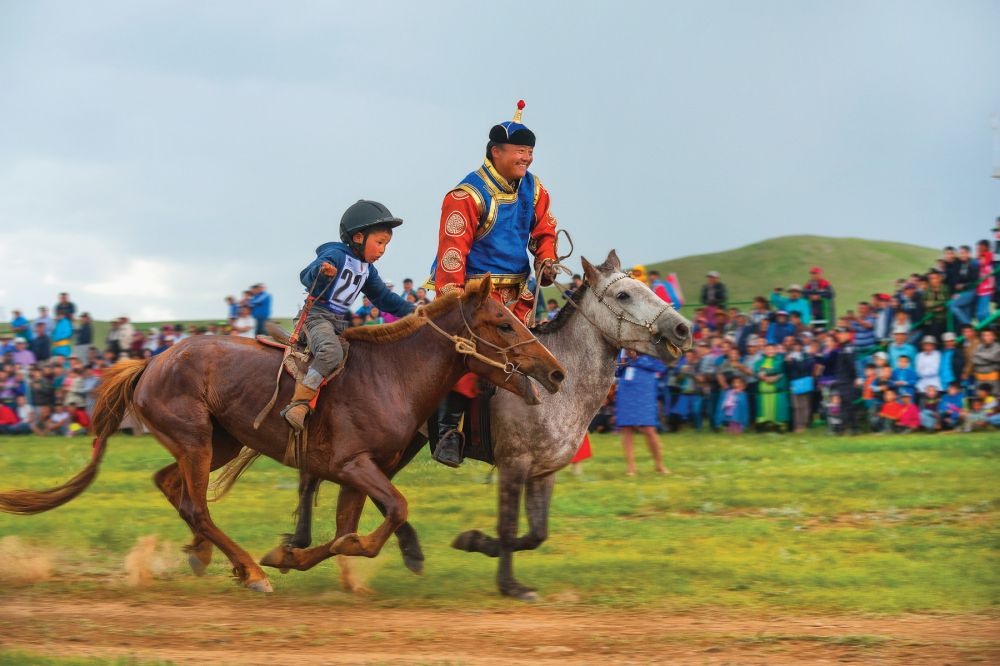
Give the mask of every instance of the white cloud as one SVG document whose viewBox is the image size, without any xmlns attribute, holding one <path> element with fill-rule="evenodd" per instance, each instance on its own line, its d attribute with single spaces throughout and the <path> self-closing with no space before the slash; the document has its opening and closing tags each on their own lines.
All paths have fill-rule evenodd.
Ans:
<svg viewBox="0 0 1000 666">
<path fill-rule="evenodd" d="M 109 276 L 103 281 L 84 284 L 81 289 L 85 293 L 123 298 L 140 297 L 144 298 L 169 299 L 174 295 L 171 286 L 171 274 L 177 271 L 177 266 L 173 267 L 164 262 L 145 259 L 130 259 L 124 269 Z"/>
</svg>

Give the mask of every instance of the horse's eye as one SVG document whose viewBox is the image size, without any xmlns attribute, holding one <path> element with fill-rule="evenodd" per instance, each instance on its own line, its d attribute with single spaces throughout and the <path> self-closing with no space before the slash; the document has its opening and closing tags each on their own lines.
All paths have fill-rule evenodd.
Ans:
<svg viewBox="0 0 1000 666">
<path fill-rule="evenodd" d="M 499 330 L 504 331 L 502 332 L 509 333 L 514 331 L 512 330 L 514 330 L 512 325 L 508 323 L 503 323 L 498 326 Z"/>
<path fill-rule="evenodd" d="M 620 301 L 626 301 L 630 299 L 630 295 L 626 292 L 620 292 L 616 295 L 616 299 Z"/>
</svg>

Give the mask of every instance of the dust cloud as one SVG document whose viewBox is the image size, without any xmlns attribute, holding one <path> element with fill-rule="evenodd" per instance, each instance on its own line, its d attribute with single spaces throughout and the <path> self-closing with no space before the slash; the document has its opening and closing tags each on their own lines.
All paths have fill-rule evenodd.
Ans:
<svg viewBox="0 0 1000 666">
<path fill-rule="evenodd" d="M 159 576 L 172 569 L 177 568 L 179 561 L 179 555 L 175 546 L 169 541 L 160 541 L 157 534 L 138 537 L 135 545 L 128 553 L 125 558 L 124 563 L 127 584 L 132 587 L 139 587 L 149 585 Z"/>
<path fill-rule="evenodd" d="M 3 564 L 0 568 L 0 581 L 16 585 L 28 585 L 48 580 L 51 576 L 53 568 L 52 559 L 49 554 L 35 547 L 31 547 L 16 536 L 7 536 L 0 539 L 0 560 Z"/>
</svg>

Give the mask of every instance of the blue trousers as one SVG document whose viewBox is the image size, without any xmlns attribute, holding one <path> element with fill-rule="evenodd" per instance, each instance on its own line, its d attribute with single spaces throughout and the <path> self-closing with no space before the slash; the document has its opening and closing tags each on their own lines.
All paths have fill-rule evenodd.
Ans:
<svg viewBox="0 0 1000 666">
<path fill-rule="evenodd" d="M 971 324 L 973 304 L 976 296 L 975 291 L 971 290 L 956 294 L 949 302 L 948 307 L 957 321 L 963 325 Z"/>
</svg>

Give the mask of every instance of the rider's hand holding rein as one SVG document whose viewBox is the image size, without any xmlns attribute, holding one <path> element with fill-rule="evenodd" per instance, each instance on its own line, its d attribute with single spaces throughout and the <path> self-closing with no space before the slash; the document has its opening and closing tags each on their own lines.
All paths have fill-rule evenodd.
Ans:
<svg viewBox="0 0 1000 666">
<path fill-rule="evenodd" d="M 337 272 L 336 267 L 329 263 L 325 262 L 320 266 L 320 272 L 326 277 L 331 278 L 336 276 Z"/>
</svg>

